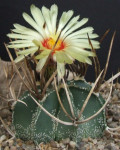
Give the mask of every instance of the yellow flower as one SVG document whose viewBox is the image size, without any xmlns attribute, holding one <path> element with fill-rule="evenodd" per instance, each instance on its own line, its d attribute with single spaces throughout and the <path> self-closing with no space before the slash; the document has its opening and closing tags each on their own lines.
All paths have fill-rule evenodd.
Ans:
<svg viewBox="0 0 120 150">
<path fill-rule="evenodd" d="M 98 35 L 93 33 L 93 29 L 92 27 L 88 27 L 82 28 L 82 27 L 88 20 L 87 18 L 83 18 L 83 19 L 79 21 L 80 16 L 77 16 L 72 18 L 74 12 L 71 10 L 62 13 L 62 15 L 58 22 L 57 20 L 58 12 L 58 8 L 56 4 L 52 5 L 50 9 L 47 8 L 43 6 L 41 10 L 37 7 L 33 5 L 32 4 L 30 9 L 31 11 L 32 17 L 27 14 L 28 13 L 23 13 L 23 17 L 27 23 L 29 23 L 33 29 L 17 24 L 14 24 L 15 29 L 11 30 L 14 32 L 7 35 L 9 38 L 18 39 L 16 40 L 11 42 L 8 46 L 10 48 L 14 48 L 18 49 L 18 56 L 15 60 L 15 62 L 18 62 L 22 60 L 26 56 L 30 55 L 34 55 L 35 52 L 39 50 L 39 54 L 35 58 L 39 60 L 36 70 L 39 71 L 42 69 L 52 49 L 53 49 L 52 54 L 52 58 L 57 64 L 57 66 L 58 74 L 63 76 L 65 72 L 65 64 L 72 64 L 75 59 L 83 63 L 87 63 L 90 64 L 92 63 L 89 57 L 91 56 L 95 56 L 95 54 L 87 49 L 91 49 L 91 47 L 88 40 L 88 34 L 89 36 L 92 44 L 95 50 L 99 48 L 99 42 L 92 39 L 99 37 L 98 36 Z M 55 48 L 54 46 L 55 42 L 56 44 Z"/>
</svg>

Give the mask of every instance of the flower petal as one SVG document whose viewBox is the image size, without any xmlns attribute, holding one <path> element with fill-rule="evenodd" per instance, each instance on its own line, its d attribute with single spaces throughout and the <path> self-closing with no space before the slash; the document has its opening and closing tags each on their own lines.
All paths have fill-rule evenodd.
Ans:
<svg viewBox="0 0 120 150">
<path fill-rule="evenodd" d="M 32 40 L 34 37 L 26 35 L 17 34 L 13 33 L 9 34 L 6 35 L 10 38 L 19 39 Z"/>
<path fill-rule="evenodd" d="M 28 54 L 24 54 L 26 55 L 21 55 L 17 57 L 14 61 L 16 63 L 18 63 L 19 62 L 25 58 L 25 56 L 30 55 Z"/>
<path fill-rule="evenodd" d="M 89 40 L 87 39 L 77 39 L 73 40 L 73 42 L 77 42 L 80 43 L 78 42 L 83 43 L 89 43 Z M 91 43 L 96 44 L 94 45 L 98 45 L 100 43 L 98 41 L 92 40 L 91 39 Z"/>
<path fill-rule="evenodd" d="M 69 42 L 67 42 L 67 48 L 69 46 L 76 47 L 80 47 L 85 49 L 86 48 L 91 49 L 91 46 L 88 40 L 89 39 L 69 39 Z M 97 49 L 101 47 L 99 45 L 101 44 L 99 42 L 94 40 L 90 40 L 94 49 Z"/>
<path fill-rule="evenodd" d="M 71 33 L 82 26 L 83 25 L 88 21 L 88 18 L 84 18 L 72 27 L 64 34 L 63 39 Z"/>
<path fill-rule="evenodd" d="M 57 62 L 57 69 L 58 75 L 60 78 L 64 76 L 65 72 L 65 67 L 64 63 L 61 63 Z"/>
<path fill-rule="evenodd" d="M 79 53 L 77 53 L 74 51 L 64 51 L 66 52 L 73 58 L 83 63 L 85 63 L 92 64 L 91 60 L 86 56 Z"/>
<path fill-rule="evenodd" d="M 16 53 L 19 54 L 24 55 L 34 53 L 38 50 L 38 47 L 32 47 L 34 48 L 25 49 L 27 50 L 22 50 Z"/>
<path fill-rule="evenodd" d="M 43 39 L 39 33 L 33 30 L 23 30 L 13 29 L 12 31 L 16 33 L 18 33 L 22 35 L 28 35 L 32 36 L 37 39 L 40 40 L 42 40 Z"/>
<path fill-rule="evenodd" d="M 78 32 L 73 32 L 75 33 L 68 35 L 70 36 L 67 36 L 66 40 L 69 39 L 67 40 L 72 39 L 70 40 L 77 39 L 88 39 L 88 35 L 90 39 L 93 39 L 98 37 L 100 37 L 96 34 L 91 33 L 79 34 L 79 30 Z"/>
<path fill-rule="evenodd" d="M 72 46 L 67 48 L 63 51 L 70 53 L 71 52 L 76 54 L 77 55 L 90 56 L 94 57 L 95 55 L 95 53 L 94 53 L 90 51 L 89 51 L 76 47 L 73 46 L 72 48 Z"/>
<path fill-rule="evenodd" d="M 58 9 L 57 4 L 56 6 L 55 4 L 51 6 L 50 12 L 51 22 L 53 34 L 57 33 L 56 32 L 56 25 L 58 12 Z"/>
<path fill-rule="evenodd" d="M 76 42 L 72 42 L 67 45 L 68 47 L 71 46 L 69 47 L 73 46 L 71 47 L 77 47 L 81 49 L 92 49 L 91 45 L 88 43 L 80 43 Z M 94 49 L 99 49 L 100 48 L 99 44 L 95 44 L 97 45 L 92 45 Z"/>
<path fill-rule="evenodd" d="M 19 24 L 16 23 L 12 25 L 17 29 L 21 31 L 26 30 L 31 30 L 31 29 Z"/>
<path fill-rule="evenodd" d="M 35 57 L 37 59 L 41 59 L 49 55 L 51 51 L 49 50 L 44 50 L 44 51 L 40 53 L 40 54 Z"/>
<path fill-rule="evenodd" d="M 8 45 L 8 48 L 23 48 L 28 47 L 35 46 L 34 43 L 30 42 L 32 43 L 28 43 L 18 44 Z"/>
<path fill-rule="evenodd" d="M 33 17 L 37 24 L 41 27 L 43 27 L 43 26 L 45 22 L 45 21 L 40 9 L 34 5 L 31 5 L 31 9 L 30 7 L 31 11 L 31 13 Z"/>
<path fill-rule="evenodd" d="M 57 62 L 61 63 L 65 63 L 72 64 L 73 60 L 64 52 L 62 51 L 58 52 L 60 51 L 57 52 L 56 50 L 56 54 L 55 52 Z"/>
<path fill-rule="evenodd" d="M 37 73 L 38 71 L 39 73 L 45 64 L 48 57 L 47 55 L 46 57 L 45 57 L 42 59 L 40 59 L 37 65 L 36 69 Z"/>
<path fill-rule="evenodd" d="M 9 42 L 11 44 L 20 44 L 27 43 L 31 43 L 31 40 L 17 40 Z"/>
<path fill-rule="evenodd" d="M 59 34 L 63 28 L 67 23 L 69 21 L 73 14 L 73 11 L 71 10 L 67 12 L 63 12 L 63 13 L 60 19 L 59 24 L 57 31 L 56 35 L 57 33 L 59 36 Z"/>
<path fill-rule="evenodd" d="M 25 20 L 27 22 L 35 29 L 43 36 L 41 37 L 46 37 L 44 30 L 40 28 L 40 26 L 30 17 L 27 13 L 23 13 L 23 17 Z"/>
<path fill-rule="evenodd" d="M 69 39 L 72 39 L 72 37 L 76 37 L 76 39 L 82 36 L 83 35 L 87 35 L 88 34 L 89 35 L 90 33 L 91 35 L 94 29 L 91 27 L 87 27 L 85 28 L 84 28 L 69 35 L 65 38 L 65 42 L 66 41 L 68 40 L 69 42 Z M 77 36 L 78 36 L 78 37 L 77 38 Z M 88 39 L 88 38 L 87 37 L 87 39 Z"/>
<path fill-rule="evenodd" d="M 72 19 L 71 20 L 66 26 L 61 33 L 60 39 L 61 38 L 63 38 L 63 36 L 65 33 L 67 31 L 78 22 L 76 21 L 78 20 L 80 16 L 77 16 Z"/>
<path fill-rule="evenodd" d="M 42 12 L 47 26 L 50 34 L 53 33 L 51 21 L 50 16 L 50 12 L 48 8 L 47 10 L 47 8 L 43 6 L 42 8 Z"/>
</svg>

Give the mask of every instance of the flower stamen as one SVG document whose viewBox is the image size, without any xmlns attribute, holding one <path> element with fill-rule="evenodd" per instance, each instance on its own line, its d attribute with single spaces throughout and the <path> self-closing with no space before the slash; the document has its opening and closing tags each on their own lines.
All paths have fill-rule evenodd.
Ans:
<svg viewBox="0 0 120 150">
<path fill-rule="evenodd" d="M 52 50 L 53 47 L 56 41 L 52 38 L 48 38 L 50 39 L 45 39 L 42 43 L 42 45 L 48 49 Z M 57 42 L 52 54 L 56 53 L 54 52 L 56 51 L 60 51 L 64 49 L 65 48 L 65 44 L 62 40 L 58 40 L 58 42 Z"/>
</svg>

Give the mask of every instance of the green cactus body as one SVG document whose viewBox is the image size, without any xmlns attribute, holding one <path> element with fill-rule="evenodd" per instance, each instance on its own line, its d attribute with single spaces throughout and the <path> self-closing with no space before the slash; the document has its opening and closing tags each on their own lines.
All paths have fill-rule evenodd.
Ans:
<svg viewBox="0 0 120 150">
<path fill-rule="evenodd" d="M 95 138 L 101 136 L 106 127 L 105 113 L 104 110 L 100 113 L 94 118 L 86 123 L 80 124 L 77 126 L 72 126 L 64 125 L 55 121 L 50 117 L 42 110 L 40 108 L 37 104 L 33 101 L 28 92 L 25 92 L 23 96 L 20 99 L 28 105 L 26 106 L 25 104 L 18 102 L 15 106 L 13 114 L 13 123 L 15 127 L 16 133 L 16 135 L 20 138 L 24 140 L 32 140 L 37 143 L 44 142 L 48 142 L 52 140 L 59 140 L 64 139 L 68 137 L 75 141 L 79 142 L 82 138 L 89 137 Z M 67 83 L 70 97 L 75 117 L 76 118 L 78 117 L 78 113 L 79 113 L 85 100 L 88 95 L 91 88 L 91 86 L 84 81 L 82 80 L 75 80 L 77 81 L 72 80 Z M 59 103 L 55 90 L 47 90 L 47 93 L 43 99 L 40 103 L 46 110 L 56 117 L 62 120 L 67 122 L 71 122 L 71 121 L 66 115 L 63 111 Z M 92 94 L 86 107 L 79 121 L 81 121 L 91 116 L 97 112 L 103 105 L 105 102 L 101 95 Z M 59 92 L 63 105 L 66 110 L 69 114 L 71 116 L 72 116 L 67 98 L 64 88 L 61 88 Z"/>
<path fill-rule="evenodd" d="M 21 98 L 20 96 L 21 102 L 22 100 L 25 104 L 26 102 L 26 105 L 20 102 L 17 102 L 14 109 L 13 114 L 13 123 L 15 127 L 16 131 L 17 134 L 15 134 L 19 137 L 20 137 L 25 140 L 29 140 L 32 136 L 31 128 L 32 116 L 34 116 L 35 113 L 38 106 L 37 105 L 32 99 L 29 95 L 30 95 L 28 91 L 26 91 L 22 96 Z"/>
<path fill-rule="evenodd" d="M 54 140 L 55 138 L 56 126 L 56 122 L 39 108 L 38 106 L 37 109 L 36 114 L 33 120 L 33 129 L 34 129 L 33 131 L 34 135 L 32 140 L 37 141 L 38 143 L 42 141 L 44 142 Z M 49 91 L 49 93 L 44 97 L 43 102 L 40 102 L 45 109 L 50 113 L 55 116 L 57 115 L 59 107 L 59 104 L 57 100 L 57 96 L 55 91 L 53 90 L 54 91 Z"/>
</svg>

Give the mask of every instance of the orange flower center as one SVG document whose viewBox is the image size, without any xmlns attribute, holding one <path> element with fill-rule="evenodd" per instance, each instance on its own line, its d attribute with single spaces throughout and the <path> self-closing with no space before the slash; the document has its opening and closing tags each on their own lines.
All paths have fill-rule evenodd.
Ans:
<svg viewBox="0 0 120 150">
<path fill-rule="evenodd" d="M 42 45 L 48 49 L 52 50 L 53 47 L 56 41 L 54 39 L 50 38 L 49 39 L 45 39 L 42 43 Z M 60 51 L 64 49 L 65 45 L 65 44 L 62 40 L 58 40 L 58 41 L 54 49 L 52 54 L 53 54 L 57 51 Z"/>
</svg>

